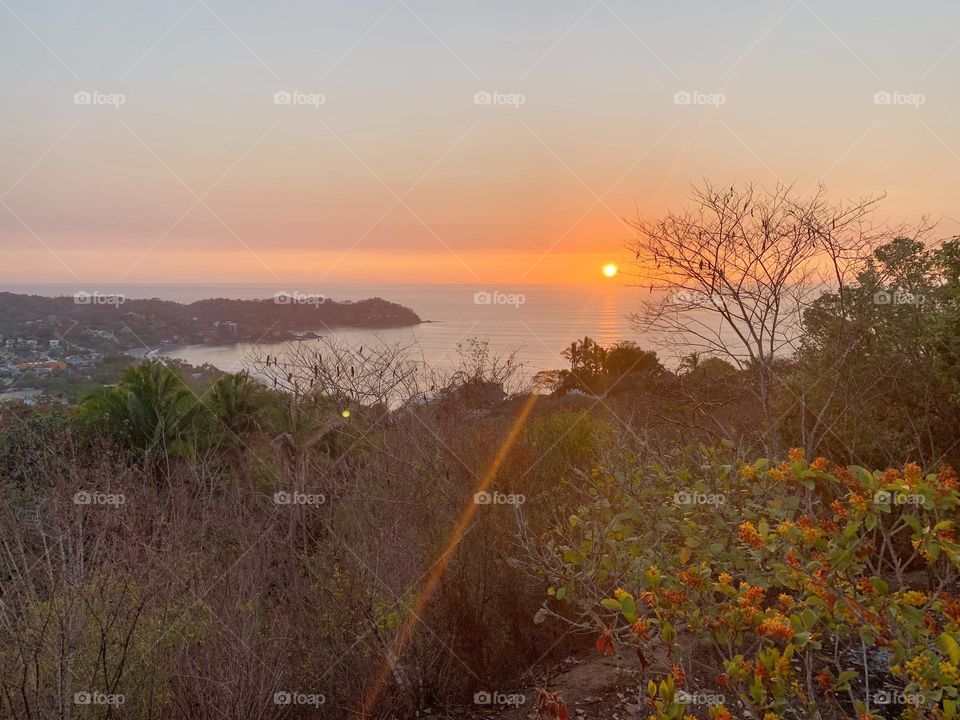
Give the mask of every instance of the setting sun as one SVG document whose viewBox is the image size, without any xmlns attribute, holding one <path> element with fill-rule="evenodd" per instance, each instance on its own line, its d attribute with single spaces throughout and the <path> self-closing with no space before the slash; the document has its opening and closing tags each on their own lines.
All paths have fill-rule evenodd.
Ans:
<svg viewBox="0 0 960 720">
<path fill-rule="evenodd" d="M 613 263 L 609 263 L 603 266 L 602 271 L 605 277 L 611 278 L 617 275 L 618 271 L 617 265 Z"/>
</svg>

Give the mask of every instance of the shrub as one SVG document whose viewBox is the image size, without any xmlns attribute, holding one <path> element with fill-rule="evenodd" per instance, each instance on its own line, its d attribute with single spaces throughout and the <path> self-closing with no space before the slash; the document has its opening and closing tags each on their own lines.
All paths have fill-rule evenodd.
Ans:
<svg viewBox="0 0 960 720">
<path fill-rule="evenodd" d="M 610 472 L 597 468 L 590 475 L 590 498 L 546 542 L 552 559 L 544 568 L 551 581 L 547 611 L 597 634 L 597 649 L 611 654 L 616 647 L 634 647 L 648 683 L 642 692 L 655 718 L 678 718 L 693 711 L 727 719 L 735 702 L 757 718 L 861 716 L 867 719 L 893 700 L 906 703 L 905 717 L 954 718 L 960 679 L 960 599 L 953 594 L 960 558 L 953 520 L 958 504 L 958 477 L 948 468 L 924 475 L 916 464 L 872 473 L 860 467 L 838 467 L 820 457 L 808 464 L 798 450 L 776 465 L 764 459 L 737 468 L 716 458 L 672 472 L 656 466 Z"/>
</svg>

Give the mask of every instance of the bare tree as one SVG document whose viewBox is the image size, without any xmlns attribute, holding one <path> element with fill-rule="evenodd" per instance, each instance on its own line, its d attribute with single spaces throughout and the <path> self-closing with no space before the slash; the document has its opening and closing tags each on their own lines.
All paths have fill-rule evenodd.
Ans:
<svg viewBox="0 0 960 720">
<path fill-rule="evenodd" d="M 892 233 L 873 224 L 871 215 L 883 196 L 863 198 L 834 206 L 826 200 L 822 187 L 806 198 L 795 193 L 792 186 L 780 185 L 768 192 L 750 185 L 719 189 L 708 182 L 693 190 L 691 207 L 651 223 L 640 218 L 632 224 L 638 234 L 632 244 L 639 273 L 652 296 L 632 318 L 637 329 L 683 354 L 694 352 L 720 357 L 755 373 L 755 389 L 765 421 L 772 420 L 772 392 L 775 362 L 790 355 L 799 340 L 804 310 L 824 292 L 840 292 L 853 280 L 874 247 Z"/>
</svg>

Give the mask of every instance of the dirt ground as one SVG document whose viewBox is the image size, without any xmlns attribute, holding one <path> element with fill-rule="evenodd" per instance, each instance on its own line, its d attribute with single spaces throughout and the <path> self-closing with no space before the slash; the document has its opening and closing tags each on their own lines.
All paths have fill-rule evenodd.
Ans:
<svg viewBox="0 0 960 720">
<path fill-rule="evenodd" d="M 570 720 L 641 720 L 640 708 L 637 703 L 640 674 L 635 657 L 614 655 L 609 657 L 598 654 L 584 659 L 570 657 L 550 670 L 549 680 L 545 675 L 538 686 L 561 695 L 568 709 Z M 473 705 L 454 712 L 438 711 L 421 713 L 420 717 L 455 720 L 536 720 L 537 692 L 535 688 L 501 690 L 505 694 L 522 694 L 526 701 L 516 706 Z"/>
</svg>

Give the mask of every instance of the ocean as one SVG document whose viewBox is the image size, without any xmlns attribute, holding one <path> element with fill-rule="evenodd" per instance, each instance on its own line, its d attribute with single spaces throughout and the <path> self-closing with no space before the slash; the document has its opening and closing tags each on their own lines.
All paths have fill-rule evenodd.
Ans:
<svg viewBox="0 0 960 720">
<path fill-rule="evenodd" d="M 561 353 L 572 341 L 588 336 L 604 346 L 631 339 L 648 348 L 629 321 L 629 314 L 638 310 L 642 300 L 649 298 L 648 290 L 615 279 L 604 285 L 588 286 L 562 285 L 517 285 L 389 284 L 255 285 L 113 285 L 109 287 L 70 285 L 6 285 L 4 291 L 52 296 L 71 295 L 79 291 L 114 293 L 130 298 L 159 298 L 185 303 L 212 297 L 239 299 L 271 298 L 277 293 L 319 295 L 339 301 L 379 297 L 412 308 L 425 322 L 419 326 L 378 330 L 339 328 L 332 333 L 352 345 L 370 346 L 380 342 L 412 346 L 413 356 L 438 369 L 450 369 L 457 364 L 457 345 L 471 338 L 485 339 L 496 354 L 516 353 L 528 377 L 539 371 L 567 367 Z M 207 363 L 231 372 L 247 366 L 252 345 L 246 342 L 227 345 L 192 345 L 150 350 L 150 354 L 178 358 L 195 365 Z M 283 343 L 260 345 L 266 353 L 277 354 L 283 352 Z"/>
</svg>

